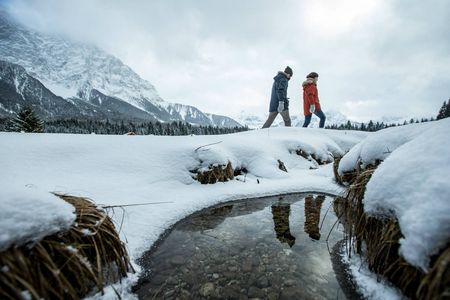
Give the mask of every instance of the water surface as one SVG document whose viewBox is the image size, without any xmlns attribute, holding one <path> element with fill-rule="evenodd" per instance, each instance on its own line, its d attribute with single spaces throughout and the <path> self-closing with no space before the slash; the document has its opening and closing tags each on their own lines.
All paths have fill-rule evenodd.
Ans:
<svg viewBox="0 0 450 300">
<path fill-rule="evenodd" d="M 140 299 L 248 299 L 252 298 L 269 299 L 346 299 L 334 274 L 329 251 L 343 238 L 342 228 L 336 225 L 337 218 L 332 207 L 333 197 L 315 194 L 296 194 L 291 195 L 252 199 L 227 203 L 203 210 L 181 221 L 143 257 L 141 264 L 147 271 L 136 290 Z"/>
</svg>

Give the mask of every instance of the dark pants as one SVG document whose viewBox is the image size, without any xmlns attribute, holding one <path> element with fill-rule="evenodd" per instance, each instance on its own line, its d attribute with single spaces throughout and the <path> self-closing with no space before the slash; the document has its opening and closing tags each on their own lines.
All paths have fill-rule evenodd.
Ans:
<svg viewBox="0 0 450 300">
<path fill-rule="evenodd" d="M 270 127 L 273 122 L 278 114 L 278 112 L 270 112 L 268 118 L 262 128 L 266 128 Z M 291 121 L 288 110 L 285 110 L 280 113 L 284 121 L 285 125 L 286 126 L 290 127 L 291 125 Z"/>
<path fill-rule="evenodd" d="M 314 114 L 320 118 L 319 127 L 319 128 L 323 128 L 325 123 L 326 117 L 322 111 L 320 109 L 319 111 L 315 111 Z M 305 116 L 305 120 L 303 126 L 301 127 L 308 127 L 308 126 L 310 123 L 312 116 L 312 114 Z"/>
</svg>

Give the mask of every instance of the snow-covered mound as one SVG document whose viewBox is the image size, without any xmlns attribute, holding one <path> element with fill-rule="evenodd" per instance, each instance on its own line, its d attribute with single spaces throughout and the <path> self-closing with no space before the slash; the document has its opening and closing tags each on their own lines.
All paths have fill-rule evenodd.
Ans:
<svg viewBox="0 0 450 300">
<path fill-rule="evenodd" d="M 450 175 L 450 118 L 439 121 L 415 124 L 382 130 L 370 135 L 342 158 L 339 168 L 339 172 L 351 171 L 358 164 L 367 165 L 379 160 L 383 161 L 375 171 L 367 185 L 367 189 L 364 197 L 364 208 L 367 213 L 379 216 L 395 216 L 398 220 L 404 238 L 400 242 L 400 254 L 411 264 L 427 270 L 429 263 L 429 258 L 447 243 L 450 238 L 450 185 L 448 179 Z"/>
<path fill-rule="evenodd" d="M 18 185 L 10 180 L 8 183 L 8 188 L 0 192 L 0 251 L 4 250 L 13 245 L 18 246 L 28 242 L 36 241 L 47 235 L 68 229 L 75 219 L 75 208 L 71 205 L 47 192 L 39 189 L 35 186 L 31 184 L 27 185 Z M 10 175 L 2 173 L 2 179 Z"/>
<path fill-rule="evenodd" d="M 28 207 L 24 209 L 17 209 L 15 220 L 29 225 L 20 229 L 25 235 L 32 235 L 35 231 L 27 232 L 29 228 L 43 224 L 57 224 L 63 209 L 46 207 L 47 219 L 30 218 L 28 213 L 37 210 L 40 202 L 32 202 L 36 197 L 27 198 L 31 185 L 34 190 L 47 191 L 47 202 L 55 201 L 51 192 L 59 192 L 88 197 L 100 204 L 143 204 L 151 202 L 169 202 L 160 204 L 127 207 L 122 234 L 127 240 L 132 257 L 136 258 L 155 241 L 164 230 L 181 218 L 195 211 L 219 202 L 234 199 L 282 193 L 308 191 L 320 191 L 330 193 L 338 193 L 344 190 L 333 182 L 331 164 L 319 167 L 294 152 L 300 148 L 313 153 L 318 157 L 344 153 L 364 138 L 367 133 L 294 128 L 273 128 L 229 135 L 168 137 L 160 136 L 128 136 L 41 134 L 0 133 L 0 192 L 2 221 L 15 209 L 11 204 L 13 200 L 17 208 Z M 248 174 L 239 176 L 239 180 L 211 185 L 202 185 L 192 178 L 191 170 L 207 167 L 211 164 L 227 163 L 229 160 L 235 169 L 239 167 L 248 169 Z M 285 163 L 288 173 L 278 170 L 278 158 Z M 116 220 L 120 223 L 122 215 L 116 214 Z M 8 237 L 3 237 L 3 243 L 8 242 Z M 2 232 L 5 224 L 0 222 Z"/>
</svg>

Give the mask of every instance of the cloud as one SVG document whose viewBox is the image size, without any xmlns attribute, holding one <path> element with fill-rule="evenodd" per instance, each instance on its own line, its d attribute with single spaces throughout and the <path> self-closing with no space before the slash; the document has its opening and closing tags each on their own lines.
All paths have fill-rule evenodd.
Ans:
<svg viewBox="0 0 450 300">
<path fill-rule="evenodd" d="M 387 107 L 383 107 L 379 101 L 375 100 L 345 100 L 343 104 L 342 112 L 351 119 L 364 121 L 368 121 L 371 119 L 380 118 L 384 116 L 383 111 L 390 109 Z"/>
<path fill-rule="evenodd" d="M 319 91 L 324 111 L 337 110 L 357 118 L 369 116 L 374 113 L 384 115 L 428 117 L 436 114 L 443 101 L 449 98 L 450 40 L 445 38 L 448 34 L 447 23 L 450 16 L 450 2 L 446 0 L 418 1 L 407 2 L 402 1 L 374 0 L 271 1 L 267 0 L 227 1 L 188 0 L 180 1 L 159 1 L 79 0 L 75 2 L 66 0 L 9 0 L 8 5 L 12 14 L 33 28 L 96 44 L 105 50 L 118 57 L 155 86 L 164 99 L 196 106 L 205 111 L 233 116 L 245 108 L 257 114 L 266 113 L 273 78 L 278 70 L 290 65 L 294 70 L 288 93 L 291 100 L 291 114 L 302 114 L 301 83 L 308 72 L 315 71 L 320 74 Z"/>
</svg>

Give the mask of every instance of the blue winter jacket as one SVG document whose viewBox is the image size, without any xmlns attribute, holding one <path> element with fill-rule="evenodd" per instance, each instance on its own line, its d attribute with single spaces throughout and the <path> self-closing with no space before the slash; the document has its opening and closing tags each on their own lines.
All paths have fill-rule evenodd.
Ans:
<svg viewBox="0 0 450 300">
<path fill-rule="evenodd" d="M 289 105 L 289 101 L 287 97 L 288 79 L 286 75 L 282 72 L 278 72 L 278 73 L 274 78 L 274 82 L 272 88 L 271 98 L 270 103 L 269 112 L 277 112 L 279 101 L 284 101 L 284 110 L 288 110 Z"/>
</svg>

